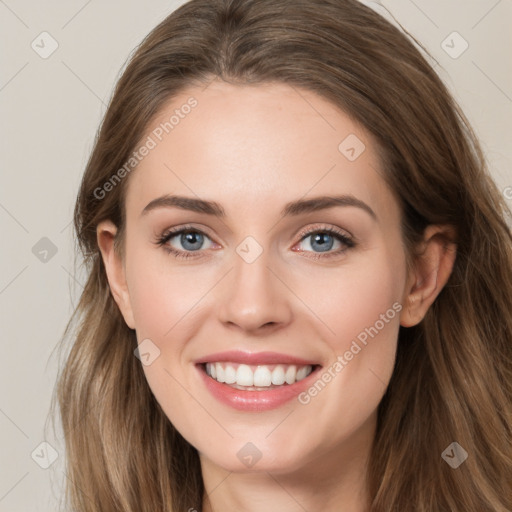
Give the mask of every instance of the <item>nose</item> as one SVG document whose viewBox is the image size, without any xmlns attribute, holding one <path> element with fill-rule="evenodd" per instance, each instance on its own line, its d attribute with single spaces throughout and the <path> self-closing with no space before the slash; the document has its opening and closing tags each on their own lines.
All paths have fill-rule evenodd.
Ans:
<svg viewBox="0 0 512 512">
<path fill-rule="evenodd" d="M 219 317 L 222 323 L 230 328 L 236 327 L 244 331 L 255 333 L 261 331 L 270 332 L 288 325 L 292 317 L 292 312 L 290 300 L 293 294 L 286 284 L 278 269 L 271 266 L 267 256 L 268 252 L 264 251 L 255 261 L 249 263 L 235 253 L 234 258 L 234 268 L 228 275 L 222 286 L 219 309 Z"/>
</svg>

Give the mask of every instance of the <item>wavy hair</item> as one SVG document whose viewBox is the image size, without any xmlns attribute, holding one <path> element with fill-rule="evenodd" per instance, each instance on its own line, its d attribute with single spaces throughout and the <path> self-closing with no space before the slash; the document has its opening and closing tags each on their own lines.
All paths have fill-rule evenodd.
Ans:
<svg viewBox="0 0 512 512">
<path fill-rule="evenodd" d="M 206 84 L 215 77 L 233 84 L 283 83 L 317 93 L 354 118 L 372 134 L 378 146 L 383 175 L 401 206 L 404 247 L 411 262 L 426 225 L 447 224 L 454 227 L 457 255 L 451 276 L 423 320 L 415 327 L 400 327 L 395 370 L 378 410 L 377 430 L 368 467 L 368 493 L 371 512 L 511 512 L 512 500 L 512 234 L 507 223 L 511 213 L 491 178 L 481 147 L 466 117 L 410 36 L 357 0 L 191 0 L 170 14 L 141 43 L 131 57 L 117 83 L 84 173 L 74 211 L 74 226 L 88 281 L 60 342 L 69 347 L 52 402 L 58 401 L 66 448 L 66 504 L 75 512 L 182 512 L 201 507 L 204 490 L 198 453 L 175 429 L 152 394 L 139 361 L 132 354 L 137 345 L 135 332 L 128 328 L 112 296 L 96 238 L 96 225 L 108 218 L 119 227 L 116 250 L 123 255 L 126 177 L 100 201 L 95 193 L 125 163 L 163 104 L 190 86 Z M 457 470 L 444 463 L 440 453 L 455 440 L 470 454 Z"/>
</svg>

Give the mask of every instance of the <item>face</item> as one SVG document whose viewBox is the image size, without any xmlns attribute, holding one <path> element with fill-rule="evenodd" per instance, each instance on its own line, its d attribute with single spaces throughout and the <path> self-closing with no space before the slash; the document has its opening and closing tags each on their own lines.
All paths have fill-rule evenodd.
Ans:
<svg viewBox="0 0 512 512">
<path fill-rule="evenodd" d="M 356 457 L 374 436 L 376 410 L 392 374 L 407 279 L 398 203 L 382 178 L 374 140 L 362 127 L 326 100 L 313 93 L 283 85 L 234 86 L 214 80 L 206 89 L 189 88 L 166 105 L 152 123 L 141 142 L 153 146 L 130 176 L 127 190 L 125 256 L 118 273 L 116 299 L 129 326 L 134 328 L 147 353 L 144 371 L 153 393 L 174 426 L 199 451 L 202 461 L 233 471 L 294 472 L 323 458 Z M 175 115 L 171 129 L 161 127 Z"/>
</svg>

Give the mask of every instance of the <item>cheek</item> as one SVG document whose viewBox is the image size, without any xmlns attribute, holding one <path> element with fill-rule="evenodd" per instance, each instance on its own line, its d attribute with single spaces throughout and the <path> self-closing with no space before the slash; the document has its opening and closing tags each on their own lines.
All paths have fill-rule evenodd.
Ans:
<svg viewBox="0 0 512 512">
<path fill-rule="evenodd" d="M 342 334 L 337 343 L 339 350 L 348 349 L 347 344 L 356 338 L 364 344 L 368 337 L 392 338 L 396 330 L 387 328 L 400 322 L 396 311 L 399 307 L 401 280 L 393 271 L 393 267 L 387 267 L 383 265 L 377 265 L 374 267 L 355 272 L 347 279 L 345 289 L 340 291 L 342 308 L 340 309 L 336 329 Z"/>
<path fill-rule="evenodd" d="M 159 255 L 154 249 L 150 251 L 134 251 L 130 261 L 127 265 L 127 274 L 129 286 L 131 304 L 139 339 L 152 338 L 162 340 L 171 335 L 176 324 L 193 313 L 195 304 L 201 299 L 207 289 L 204 280 L 200 280 L 197 272 L 189 271 L 177 268 L 171 272 L 173 262 L 167 261 L 163 249 Z"/>
<path fill-rule="evenodd" d="M 376 251 L 372 254 L 368 254 L 336 269 L 314 269 L 308 277 L 307 283 L 298 275 L 295 290 L 301 290 L 298 294 L 305 303 L 325 327 L 326 340 L 336 354 L 341 354 L 350 348 L 351 341 L 358 337 L 364 343 L 365 333 L 369 336 L 367 329 L 375 325 L 381 338 L 393 338 L 397 331 L 399 320 L 399 313 L 405 280 L 405 263 L 401 254 L 386 255 L 383 251 Z"/>
<path fill-rule="evenodd" d="M 216 277 L 212 272 L 208 274 L 191 268 L 180 267 L 168 259 L 164 250 L 144 250 L 134 247 L 127 262 L 127 276 L 129 285 L 130 297 L 136 328 L 138 344 L 147 339 L 151 340 L 149 351 L 157 355 L 150 364 L 143 366 L 146 378 L 155 396 L 175 425 L 180 427 L 185 415 L 176 415 L 176 411 L 190 406 L 190 397 L 183 389 L 191 386 L 188 370 L 190 363 L 187 351 L 202 323 L 197 317 L 203 314 L 202 305 L 208 290 L 212 289 Z"/>
<path fill-rule="evenodd" d="M 399 255 L 387 258 L 381 253 L 358 263 L 357 267 L 339 273 L 338 279 L 330 279 L 328 300 L 317 302 L 319 315 L 331 331 L 325 339 L 332 353 L 331 359 L 324 371 L 323 382 L 317 382 L 301 397 L 301 403 L 316 409 L 319 418 L 336 417 L 340 419 L 336 428 L 349 430 L 356 427 L 376 409 L 387 387 L 393 371 L 396 351 L 400 312 L 402 308 L 400 301 L 405 278 L 404 263 Z"/>
<path fill-rule="evenodd" d="M 200 285 L 198 273 L 181 269 L 171 270 L 173 264 L 155 250 L 140 250 L 133 248 L 126 267 L 132 307 L 136 326 L 138 342 L 148 339 L 152 342 L 147 350 L 151 355 L 151 363 L 142 366 L 146 379 L 156 399 L 173 425 L 190 441 L 189 434 L 195 431 L 195 418 L 202 417 L 204 410 L 192 400 L 186 390 L 192 389 L 193 385 L 190 381 L 185 359 L 186 348 L 189 340 L 194 337 L 195 329 L 194 315 L 197 309 L 196 305 L 207 289 L 203 278 Z"/>
</svg>

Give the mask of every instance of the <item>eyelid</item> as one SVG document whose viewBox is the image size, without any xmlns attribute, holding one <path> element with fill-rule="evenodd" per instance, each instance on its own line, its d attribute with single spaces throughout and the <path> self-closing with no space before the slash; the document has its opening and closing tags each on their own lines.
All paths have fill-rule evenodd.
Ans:
<svg viewBox="0 0 512 512">
<path fill-rule="evenodd" d="M 331 259 L 338 259 L 342 257 L 345 252 L 358 246 L 359 242 L 355 240 L 353 236 L 347 231 L 336 226 L 320 224 L 322 225 L 311 226 L 300 231 L 299 235 L 300 239 L 294 246 L 301 243 L 306 239 L 311 236 L 318 233 L 326 233 L 337 240 L 342 246 L 342 248 L 335 250 L 331 250 L 323 252 L 318 252 L 305 250 L 295 251 L 307 254 L 307 258 L 314 260 L 318 260 L 327 262 Z"/>
<path fill-rule="evenodd" d="M 338 241 L 346 246 L 344 249 L 339 249 L 336 251 L 317 252 L 311 251 L 297 251 L 312 254 L 308 258 L 317 259 L 326 259 L 330 257 L 335 257 L 340 255 L 348 249 L 355 247 L 359 243 L 351 233 L 347 230 L 330 225 L 318 223 L 318 224 L 304 228 L 296 235 L 300 238 L 295 242 L 293 247 L 300 243 L 306 238 L 317 233 L 327 233 L 338 239 Z M 161 235 L 157 235 L 156 244 L 164 247 L 169 253 L 173 253 L 176 258 L 201 257 L 206 249 L 195 251 L 185 251 L 166 246 L 167 242 L 176 236 L 188 231 L 195 232 L 205 236 L 213 243 L 218 245 L 206 231 L 204 228 L 199 228 L 191 224 L 185 224 L 176 226 L 165 230 Z"/>
<path fill-rule="evenodd" d="M 354 236 L 347 230 L 323 224 L 319 224 L 301 229 L 297 235 L 299 238 L 299 243 L 305 237 L 321 231 L 326 231 L 335 233 L 349 238 L 356 241 Z M 166 229 L 161 235 L 156 235 L 160 239 L 166 238 L 172 235 L 177 235 L 184 231 L 193 231 L 208 236 L 211 240 L 212 238 L 204 228 L 197 228 L 196 226 L 189 224 Z"/>
<path fill-rule="evenodd" d="M 305 236 L 308 236 L 318 232 L 328 231 L 351 239 L 355 243 L 357 242 L 356 238 L 348 230 L 336 227 L 328 224 L 319 223 L 302 229 L 298 234 L 300 242 Z"/>
<path fill-rule="evenodd" d="M 206 237 L 213 243 L 219 245 L 221 245 L 214 241 L 212 236 L 208 233 L 206 229 L 202 227 L 200 228 L 189 224 L 185 224 L 166 229 L 161 235 L 156 235 L 157 239 L 157 243 L 162 241 L 162 244 L 167 243 L 171 239 L 185 232 L 191 232 L 198 233 Z M 193 251 L 185 251 L 188 252 L 195 252 Z"/>
<path fill-rule="evenodd" d="M 174 236 L 184 231 L 190 231 L 197 232 L 206 236 L 212 240 L 212 235 L 209 234 L 209 230 L 204 227 L 198 227 L 192 224 L 185 224 L 183 225 L 179 225 L 169 228 L 165 229 L 161 234 L 156 234 L 157 238 L 165 238 L 172 235 Z"/>
</svg>

